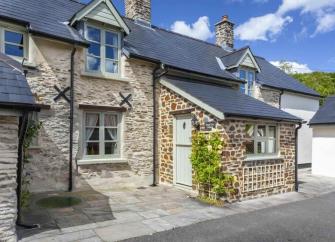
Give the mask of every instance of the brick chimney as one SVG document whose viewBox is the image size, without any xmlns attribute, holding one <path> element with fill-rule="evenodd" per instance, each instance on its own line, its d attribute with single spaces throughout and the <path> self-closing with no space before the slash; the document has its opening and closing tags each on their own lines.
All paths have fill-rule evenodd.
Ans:
<svg viewBox="0 0 335 242">
<path fill-rule="evenodd" d="M 224 15 L 221 20 L 222 21 L 218 22 L 215 26 L 216 32 L 216 44 L 224 48 L 231 49 L 231 51 L 234 47 L 234 23 L 230 22 L 228 16 L 229 15 Z"/>
<path fill-rule="evenodd" d="M 151 23 L 151 0 L 125 0 L 125 3 L 126 17 L 136 20 L 140 20 L 145 21 L 149 23 Z"/>
</svg>

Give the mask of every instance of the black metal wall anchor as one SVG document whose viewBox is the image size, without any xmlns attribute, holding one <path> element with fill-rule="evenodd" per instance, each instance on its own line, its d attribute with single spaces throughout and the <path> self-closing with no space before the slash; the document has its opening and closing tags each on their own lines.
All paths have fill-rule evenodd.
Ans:
<svg viewBox="0 0 335 242">
<path fill-rule="evenodd" d="M 124 106 L 122 105 L 127 104 L 130 108 L 131 110 L 132 108 L 132 104 L 129 102 L 132 101 L 132 94 L 130 94 L 126 97 L 120 92 L 119 94 L 122 99 L 121 104 L 120 102 L 120 106 Z"/>
<path fill-rule="evenodd" d="M 66 96 L 66 91 L 67 93 L 70 89 L 70 87 L 66 87 L 63 91 L 58 87 L 55 84 L 54 87 L 56 90 L 57 92 L 58 90 L 58 94 L 54 99 L 54 101 L 57 102 L 60 98 L 64 98 L 68 103 L 70 103 L 70 99 Z"/>
</svg>

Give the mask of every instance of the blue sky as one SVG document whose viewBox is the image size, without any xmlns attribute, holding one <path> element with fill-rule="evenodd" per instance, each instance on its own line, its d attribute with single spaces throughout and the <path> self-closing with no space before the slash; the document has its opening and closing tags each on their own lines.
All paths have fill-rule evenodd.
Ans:
<svg viewBox="0 0 335 242">
<path fill-rule="evenodd" d="M 223 15 L 228 14 L 231 21 L 235 23 L 235 48 L 239 48 L 247 45 L 251 46 L 254 54 L 262 56 L 271 61 L 285 60 L 295 62 L 295 66 L 300 70 L 305 71 L 311 70 L 316 71 L 335 71 L 335 0 L 170 0 L 166 1 L 158 0 L 152 0 L 152 23 L 155 25 L 193 36 L 211 42 L 215 42 L 214 31 L 214 24 L 219 21 Z M 123 0 L 113 0 L 114 4 L 121 13 L 124 14 L 124 5 Z"/>
</svg>

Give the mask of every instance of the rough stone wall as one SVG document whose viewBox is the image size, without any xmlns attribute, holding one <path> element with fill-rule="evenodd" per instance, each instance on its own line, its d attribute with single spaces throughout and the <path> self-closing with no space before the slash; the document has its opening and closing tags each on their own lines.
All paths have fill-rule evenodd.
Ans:
<svg viewBox="0 0 335 242">
<path fill-rule="evenodd" d="M 151 0 L 125 0 L 125 5 L 126 15 L 127 17 L 135 20 L 138 19 L 144 20 L 148 22 L 151 22 Z"/>
<path fill-rule="evenodd" d="M 254 95 L 255 98 L 264 102 L 272 106 L 279 108 L 280 106 L 280 91 L 272 89 L 264 88 L 259 87 L 261 86 L 256 85 Z"/>
<path fill-rule="evenodd" d="M 152 74 L 154 67 L 146 62 L 134 60 L 128 60 L 123 57 L 122 70 L 123 81 L 84 76 L 84 49 L 78 48 L 75 58 L 75 102 L 74 125 L 74 161 L 82 159 L 82 145 L 81 138 L 83 127 L 82 121 L 84 110 L 79 109 L 79 104 L 99 105 L 103 106 L 120 107 L 121 98 L 119 92 L 125 95 L 132 94 L 132 100 L 133 109 L 123 113 L 123 141 L 121 145 L 122 158 L 127 160 L 128 164 L 107 164 L 101 165 L 79 166 L 77 181 L 83 181 L 75 184 L 79 187 L 84 185 L 90 177 L 98 179 L 102 177 L 111 179 L 115 178 L 117 182 L 110 181 L 115 185 L 122 182 L 122 178 L 128 178 L 134 175 L 140 177 L 147 182 L 152 174 Z M 31 162 L 27 167 L 33 178 L 30 191 L 37 192 L 55 190 L 66 190 L 68 185 L 69 153 L 69 104 L 61 98 L 57 103 L 52 99 L 58 94 L 53 86 L 57 85 L 61 90 L 70 85 L 70 57 L 72 46 L 42 39 L 35 39 L 37 47 L 35 61 L 37 65 L 36 70 L 30 70 L 27 78 L 32 90 L 37 96 L 39 102 L 51 106 L 51 110 L 43 110 L 40 115 L 40 120 L 44 123 L 40 136 L 40 149 L 30 150 Z M 121 170 L 116 173 L 116 169 Z"/>
<path fill-rule="evenodd" d="M 234 48 L 234 24 L 232 23 L 228 20 L 228 16 L 223 16 L 222 20 L 218 23 L 215 25 L 216 39 L 216 44 L 220 46 L 226 46 L 230 48 Z"/>
<path fill-rule="evenodd" d="M 293 191 L 294 185 L 294 169 L 295 147 L 295 138 L 294 134 L 295 124 L 288 124 L 284 123 L 278 124 L 280 135 L 280 144 L 281 158 L 273 160 L 262 160 L 250 162 L 246 161 L 246 149 L 245 145 L 248 139 L 245 129 L 246 124 L 251 124 L 256 122 L 252 120 L 224 120 L 216 125 L 216 130 L 219 131 L 224 139 L 225 145 L 222 155 L 222 167 L 223 171 L 231 174 L 237 176 L 238 183 L 234 185 L 239 188 L 239 194 L 231 199 L 246 199 L 280 193 Z M 160 155 L 160 182 L 173 184 L 173 115 L 178 111 L 189 110 L 192 114 L 197 116 L 201 126 L 200 130 L 204 131 L 204 123 L 205 119 L 211 120 L 215 118 L 185 99 L 166 88 L 162 86 L 160 98 L 160 138 L 161 142 Z M 243 167 L 256 167 L 260 165 L 264 165 L 264 163 L 269 164 L 284 164 L 285 170 L 285 184 L 281 186 L 258 190 L 251 192 L 243 192 Z M 269 121 L 260 121 L 257 123 L 269 123 Z"/>
<path fill-rule="evenodd" d="M 14 117 L 2 116 L 0 114 L 0 184 L 0 241 L 16 241 L 15 224 L 17 216 L 17 200 L 16 191 L 17 185 L 16 181 L 17 173 L 17 166 L 18 138 L 18 118 Z"/>
</svg>

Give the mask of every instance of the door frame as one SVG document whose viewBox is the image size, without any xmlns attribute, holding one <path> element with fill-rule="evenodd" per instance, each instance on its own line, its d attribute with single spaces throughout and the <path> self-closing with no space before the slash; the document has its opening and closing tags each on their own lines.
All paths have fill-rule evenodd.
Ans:
<svg viewBox="0 0 335 242">
<path fill-rule="evenodd" d="M 192 186 L 188 186 L 180 184 L 177 183 L 177 178 L 176 180 L 177 174 L 177 169 L 176 171 L 177 163 L 177 156 L 176 158 L 177 150 L 177 143 L 176 145 L 177 137 L 177 130 L 176 123 L 177 125 L 177 120 L 179 117 L 186 118 L 192 118 L 191 113 L 186 113 L 188 114 L 184 114 L 174 115 L 173 118 L 173 185 L 179 188 L 181 188 L 187 190 L 192 190 Z M 193 166 L 191 171 L 192 173 L 192 184 L 193 182 Z M 193 126 L 191 129 L 191 136 L 193 131 Z"/>
</svg>

